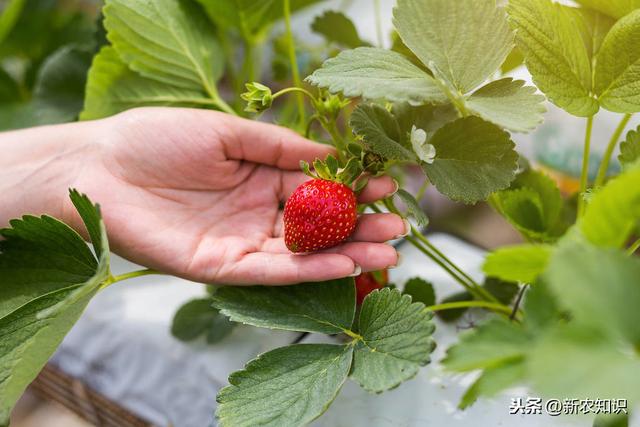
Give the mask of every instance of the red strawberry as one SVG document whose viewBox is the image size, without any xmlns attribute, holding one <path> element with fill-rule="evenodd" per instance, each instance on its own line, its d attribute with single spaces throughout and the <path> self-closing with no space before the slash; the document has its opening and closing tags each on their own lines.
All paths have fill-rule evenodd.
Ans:
<svg viewBox="0 0 640 427">
<path fill-rule="evenodd" d="M 365 297 L 374 290 L 383 288 L 388 282 L 388 272 L 386 269 L 380 271 L 363 273 L 355 278 L 357 304 L 361 305 Z"/>
<path fill-rule="evenodd" d="M 355 195 L 351 188 L 341 183 L 322 179 L 314 179 L 304 183 L 297 188 L 287 201 L 284 210 L 284 235 L 286 246 L 293 252 L 310 252 L 334 246 L 346 240 L 354 231 L 357 218 L 357 205 Z"/>
</svg>

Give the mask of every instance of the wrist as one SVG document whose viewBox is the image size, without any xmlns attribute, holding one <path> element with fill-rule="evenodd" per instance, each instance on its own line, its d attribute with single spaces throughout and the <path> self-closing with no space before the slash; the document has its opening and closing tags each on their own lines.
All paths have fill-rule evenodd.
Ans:
<svg viewBox="0 0 640 427">
<path fill-rule="evenodd" d="M 46 214 L 68 222 L 66 203 L 68 199 L 68 189 L 72 187 L 81 169 L 86 166 L 95 136 L 95 122 L 47 126 L 10 132 L 0 133 L 0 150 L 3 154 L 0 160 L 0 187 L 4 201 L 0 206 L 0 228 L 8 225 L 10 219 L 18 218 L 25 214 L 38 215 Z"/>
</svg>

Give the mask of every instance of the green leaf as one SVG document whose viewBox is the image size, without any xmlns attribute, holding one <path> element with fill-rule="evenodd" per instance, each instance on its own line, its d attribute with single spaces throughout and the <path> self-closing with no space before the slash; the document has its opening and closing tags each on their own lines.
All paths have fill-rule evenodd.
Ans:
<svg viewBox="0 0 640 427">
<path fill-rule="evenodd" d="M 244 370 L 233 373 L 229 378 L 230 385 L 219 392 L 217 398 L 219 404 L 216 413 L 222 427 L 229 426 L 237 427 L 264 426 L 284 427 L 306 425 L 325 411 L 336 396 L 347 377 L 352 361 L 353 348 L 350 344 L 345 346 L 322 344 L 297 344 L 268 352 L 249 362 Z"/>
<path fill-rule="evenodd" d="M 397 52 L 371 47 L 361 47 L 356 49 L 344 51 L 337 56 L 326 61 L 322 67 L 306 78 L 307 82 L 322 88 L 326 88 L 333 93 L 342 92 L 345 97 L 363 97 L 370 100 L 383 99 L 392 102 L 408 102 L 415 106 L 425 103 L 441 103 L 446 102 L 446 97 L 434 79 L 428 74 Z"/>
<path fill-rule="evenodd" d="M 433 284 L 419 277 L 408 279 L 403 289 L 403 294 L 411 295 L 413 302 L 419 302 L 427 306 L 434 305 L 436 300 Z"/>
<path fill-rule="evenodd" d="M 10 33 L 18 19 L 27 0 L 8 0 L 1 11 L 0 16 L 0 45 L 9 33 Z"/>
<path fill-rule="evenodd" d="M 394 104 L 392 111 L 398 122 L 401 136 L 406 142 L 407 147 L 411 147 L 410 138 L 411 132 L 413 127 L 424 130 L 428 141 L 436 131 L 445 125 L 458 119 L 459 115 L 457 110 L 452 104 L 412 106 L 407 103 L 402 103 L 398 104 Z"/>
<path fill-rule="evenodd" d="M 587 239 L 596 246 L 621 248 L 630 236 L 633 231 L 637 229 L 640 217 L 640 167 L 629 171 L 613 179 L 604 187 L 594 194 L 579 224 L 579 228 Z"/>
<path fill-rule="evenodd" d="M 528 239 L 532 241 L 554 241 L 564 230 L 560 223 L 562 219 L 561 214 L 563 207 L 563 200 L 556 184 L 552 179 L 542 172 L 529 169 L 517 176 L 509 189 L 497 193 L 492 197 L 491 202 L 495 209 Z"/>
<path fill-rule="evenodd" d="M 425 309 L 424 303 L 411 303 L 411 297 L 388 288 L 371 292 L 364 300 L 359 317 L 359 332 L 361 336 L 356 345 L 351 376 L 367 391 L 379 392 L 393 388 L 416 375 L 420 367 L 426 365 L 430 360 L 430 353 L 435 349 L 435 343 L 431 337 L 435 327 L 431 321 L 433 313 Z"/>
<path fill-rule="evenodd" d="M 597 415 L 594 420 L 593 427 L 629 427 L 629 416 L 626 414 L 618 414 L 616 415 Z"/>
<path fill-rule="evenodd" d="M 605 38 L 597 57 L 594 76 L 594 90 L 598 94 L 600 103 L 603 107 L 611 111 L 623 113 L 632 113 L 640 111 L 640 82 L 638 78 L 640 71 L 640 10 L 636 10 L 618 21 L 611 29 Z"/>
<path fill-rule="evenodd" d="M 224 68 L 223 54 L 210 25 L 195 5 L 186 1 L 174 0 L 161 0 L 150 2 L 142 0 L 108 0 L 103 10 L 105 18 L 104 23 L 107 33 L 107 37 L 124 62 L 133 70 L 148 78 L 167 85 L 191 91 L 203 91 L 213 98 L 217 98 L 216 82 L 222 75 Z"/>
<path fill-rule="evenodd" d="M 482 287 L 488 291 L 492 295 L 501 303 L 506 305 L 510 305 L 516 295 L 517 295 L 520 288 L 514 281 L 508 281 L 495 277 L 486 277 Z"/>
<path fill-rule="evenodd" d="M 182 341 L 191 341 L 201 336 L 206 334 L 208 342 L 211 344 L 219 341 L 230 333 L 234 327 L 234 323 L 230 322 L 226 317 L 220 314 L 218 310 L 213 307 L 211 298 L 203 298 L 189 301 L 180 307 L 174 316 L 171 328 L 171 332 L 173 336 Z"/>
<path fill-rule="evenodd" d="M 504 128 L 518 132 L 528 132 L 534 129 L 543 122 L 543 114 L 547 111 L 543 104 L 545 97 L 536 94 L 536 87 L 524 86 L 524 81 L 506 78 L 489 83 L 482 87 L 469 96 L 465 103 L 468 109 L 484 119 Z"/>
<path fill-rule="evenodd" d="M 640 8 L 640 0 L 576 0 L 576 2 L 582 5 L 598 11 L 617 19 L 621 18 L 636 9 Z"/>
<path fill-rule="evenodd" d="M 617 157 L 623 167 L 626 168 L 636 162 L 640 159 L 640 125 L 636 130 L 632 130 L 627 133 L 626 138 L 620 145 L 620 155 Z"/>
<path fill-rule="evenodd" d="M 514 149 L 514 144 L 507 133 L 498 127 L 473 116 L 459 119 L 440 128 L 428 142 L 436 147 L 436 157 L 433 164 L 423 164 L 423 168 L 430 180 L 440 192 L 452 199 L 469 203 L 485 200 L 491 193 L 506 188 L 514 180 L 518 157 Z"/>
<path fill-rule="evenodd" d="M 265 36 L 267 31 L 273 23 L 282 18 L 284 13 L 284 5 L 283 0 L 262 0 L 258 2 L 254 0 L 197 0 L 204 8 L 210 19 L 218 26 L 225 29 L 236 29 L 242 36 L 246 40 L 254 43 L 262 41 Z M 322 0 L 290 0 L 291 11 L 295 12 Z"/>
<path fill-rule="evenodd" d="M 459 343 L 449 348 L 443 363 L 447 369 L 462 372 L 472 371 L 478 369 L 497 368 L 509 363 L 523 359 L 531 344 L 531 339 L 521 327 L 503 318 L 493 318 L 472 331 L 461 334 Z"/>
<path fill-rule="evenodd" d="M 37 124 L 61 123 L 76 120 L 83 107 L 86 81 L 89 68 L 91 64 L 92 56 L 91 51 L 72 46 L 66 46 L 61 48 L 48 57 L 39 70 L 34 89 L 34 102 L 38 115 Z"/>
<path fill-rule="evenodd" d="M 539 275 L 545 271 L 552 253 L 552 247 L 547 245 L 538 245 L 524 244 L 522 245 L 503 247 L 496 250 L 488 255 L 483 266 L 483 270 L 487 275 L 509 281 L 525 283 L 534 283 Z"/>
<path fill-rule="evenodd" d="M 600 107 L 591 94 L 592 84 L 592 74 L 591 61 L 580 31 L 581 24 L 576 13 L 570 8 L 554 3 L 550 0 L 510 0 L 508 10 L 511 22 L 516 30 L 516 42 L 519 50 L 524 54 L 527 67 L 530 72 L 537 87 L 556 105 L 577 116 L 590 116 L 596 113 Z"/>
<path fill-rule="evenodd" d="M 565 242 L 555 252 L 545 276 L 553 292 L 558 298 L 562 306 L 570 310 L 573 321 L 599 331 L 608 336 L 625 339 L 633 346 L 640 346 L 640 329 L 636 327 L 640 322 L 640 289 L 637 285 L 640 277 L 640 261 L 626 256 L 623 251 L 596 248 L 586 244 Z"/>
<path fill-rule="evenodd" d="M 353 112 L 350 119 L 350 124 L 355 134 L 363 138 L 364 142 L 368 149 L 379 155 L 391 160 L 410 161 L 415 161 L 416 157 L 409 149 L 402 144 L 403 138 L 397 121 L 393 115 L 384 108 L 376 104 L 360 104 Z"/>
<path fill-rule="evenodd" d="M 419 202 L 409 193 L 403 189 L 399 189 L 395 195 L 397 195 L 407 207 L 408 215 L 414 218 L 416 222 L 419 227 L 424 227 L 428 225 L 429 221 L 428 217 L 424 211 L 420 206 Z"/>
<path fill-rule="evenodd" d="M 464 94 L 472 90 L 482 83 L 498 69 L 513 47 L 513 35 L 503 10 L 496 7 L 495 0 L 399 0 L 394 11 L 394 25 L 406 46 L 427 66 L 433 71 L 443 76 L 451 85 Z"/>
<path fill-rule="evenodd" d="M 509 54 L 501 66 L 500 70 L 503 75 L 519 67 L 524 64 L 524 57 L 520 51 L 515 46 Z"/>
<path fill-rule="evenodd" d="M 21 220 L 11 220 L 11 228 L 1 230 L 0 234 L 5 240 L 0 241 L 0 310 L 0 396 L 0 425 L 8 423 L 11 409 L 30 382 L 34 379 L 79 317 L 91 298 L 109 277 L 109 253 L 105 230 L 97 206 L 86 208 L 87 197 L 72 191 L 71 198 L 90 229 L 93 224 L 99 224 L 100 234 L 97 246 L 104 249 L 95 258 L 77 233 L 66 225 L 52 218 L 26 216 Z"/>
<path fill-rule="evenodd" d="M 601 399 L 627 399 L 631 402 L 637 402 L 640 398 L 640 390 L 637 385 L 640 381 L 640 360 L 631 348 L 621 348 L 618 342 L 591 330 L 570 324 L 561 326 L 543 337 L 532 349 L 527 362 L 527 370 L 536 374 L 531 376 L 532 385 L 543 394 L 553 396 L 571 396 L 576 399 L 588 399 L 596 396 Z"/>
<path fill-rule="evenodd" d="M 480 396 L 491 397 L 497 394 L 501 391 L 516 384 L 526 378 L 526 366 L 522 359 L 515 359 L 517 360 L 508 361 L 501 365 L 495 368 L 488 368 L 483 371 L 481 375 L 467 390 L 461 399 L 459 405 L 459 409 L 465 409 L 475 402 Z"/>
<path fill-rule="evenodd" d="M 212 105 L 212 102 L 205 97 L 202 92 L 184 89 L 164 84 L 154 80 L 143 77 L 130 70 L 122 61 L 112 47 L 104 47 L 94 58 L 89 74 L 86 90 L 84 109 L 80 115 L 81 120 L 88 120 L 106 117 L 128 109 L 143 106 L 161 106 L 165 105 L 178 106 Z"/>
<path fill-rule="evenodd" d="M 355 48 L 368 45 L 368 43 L 361 40 L 356 28 L 352 21 L 341 12 L 331 11 L 326 11 L 323 15 L 317 16 L 311 25 L 312 31 L 323 36 L 328 42 L 332 42 L 350 48 Z"/>
<path fill-rule="evenodd" d="M 233 321 L 266 328 L 334 334 L 348 330 L 352 325 L 355 313 L 355 287 L 353 279 L 348 278 L 318 283 L 309 283 L 290 286 L 260 286 L 244 287 L 230 286 L 220 288 L 213 296 L 213 305 Z"/>
</svg>

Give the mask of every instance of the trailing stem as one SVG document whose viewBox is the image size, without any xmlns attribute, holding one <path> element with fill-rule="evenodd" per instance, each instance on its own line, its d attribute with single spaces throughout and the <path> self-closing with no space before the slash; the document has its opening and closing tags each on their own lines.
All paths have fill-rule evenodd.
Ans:
<svg viewBox="0 0 640 427">
<path fill-rule="evenodd" d="M 606 178 L 609 165 L 613 152 L 623 132 L 632 116 L 631 114 L 625 114 L 616 129 L 612 135 L 602 159 L 594 186 L 596 188 L 600 187 L 604 182 Z"/>
</svg>

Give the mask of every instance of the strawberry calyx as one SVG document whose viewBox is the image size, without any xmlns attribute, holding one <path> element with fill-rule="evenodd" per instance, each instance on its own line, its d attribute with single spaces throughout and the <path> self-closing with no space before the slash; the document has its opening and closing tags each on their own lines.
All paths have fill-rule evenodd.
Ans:
<svg viewBox="0 0 640 427">
<path fill-rule="evenodd" d="M 363 174 L 363 168 L 359 159 L 355 158 L 350 158 L 344 166 L 341 166 L 339 161 L 332 155 L 328 155 L 324 161 L 317 159 L 313 163 L 313 172 L 308 162 L 300 161 L 300 166 L 303 172 L 308 176 L 315 179 L 321 179 L 335 182 L 343 184 L 349 187 Z"/>
</svg>

